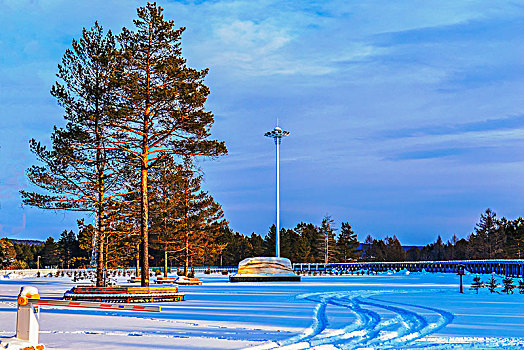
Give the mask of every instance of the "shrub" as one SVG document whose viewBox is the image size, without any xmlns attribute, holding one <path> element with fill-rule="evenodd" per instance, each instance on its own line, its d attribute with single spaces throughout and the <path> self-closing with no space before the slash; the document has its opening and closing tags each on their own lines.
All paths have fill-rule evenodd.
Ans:
<svg viewBox="0 0 524 350">
<path fill-rule="evenodd" d="M 484 284 L 481 280 L 479 276 L 477 276 L 473 278 L 473 283 L 472 281 L 470 289 L 472 289 L 476 291 L 476 294 L 478 294 L 480 287 L 481 289 L 484 285 Z"/>
<path fill-rule="evenodd" d="M 519 287 L 519 292 L 520 294 L 524 294 L 524 278 L 523 280 L 519 280 L 519 284 L 518 289 Z"/>
<path fill-rule="evenodd" d="M 507 278 L 504 278 L 502 282 L 503 282 L 504 287 L 502 291 L 503 292 L 507 294 L 513 294 L 513 289 L 517 286 L 513 284 L 513 279 L 509 277 L 505 277 Z"/>
<path fill-rule="evenodd" d="M 496 288 L 501 285 L 495 280 L 495 279 L 493 275 L 492 275 L 490 280 L 485 284 L 488 289 L 490 292 L 491 293 L 498 293 L 498 291 L 496 291 Z"/>
<path fill-rule="evenodd" d="M 8 267 L 8 269 L 12 269 L 16 270 L 21 269 L 26 269 L 28 268 L 28 264 L 24 261 L 17 260 L 15 259 Z"/>
</svg>

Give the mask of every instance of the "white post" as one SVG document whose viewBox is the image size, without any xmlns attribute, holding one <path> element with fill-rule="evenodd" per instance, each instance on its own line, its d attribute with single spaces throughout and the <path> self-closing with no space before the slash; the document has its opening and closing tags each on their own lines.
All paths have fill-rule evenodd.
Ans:
<svg viewBox="0 0 524 350">
<path fill-rule="evenodd" d="M 279 145 L 281 141 L 281 138 L 275 138 L 276 148 L 276 257 L 280 257 L 280 211 L 279 190 Z"/>
<path fill-rule="evenodd" d="M 39 313 L 40 309 L 38 305 L 33 305 L 29 299 L 40 299 L 37 287 L 26 286 L 21 288 L 17 301 L 17 309 L 16 332 L 15 339 L 22 342 L 26 342 L 34 346 L 38 345 L 39 329 Z"/>
<path fill-rule="evenodd" d="M 16 338 L 29 343 L 35 347 L 39 342 L 39 313 L 40 309 L 38 305 L 34 305 L 31 303 L 27 303 L 29 304 L 23 305 L 17 304 Z"/>
</svg>

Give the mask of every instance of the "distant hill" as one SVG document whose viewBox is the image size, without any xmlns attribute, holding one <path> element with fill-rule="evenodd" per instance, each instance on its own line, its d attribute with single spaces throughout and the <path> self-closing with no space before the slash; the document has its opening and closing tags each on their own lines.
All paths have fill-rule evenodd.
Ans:
<svg viewBox="0 0 524 350">
<path fill-rule="evenodd" d="M 40 246 L 44 244 L 44 241 L 34 240 L 26 240 L 14 239 L 10 239 L 8 238 L 9 241 L 13 243 L 24 244 L 26 244 Z"/>
<path fill-rule="evenodd" d="M 420 246 L 413 245 L 409 246 L 402 246 L 403 248 L 403 250 L 407 251 L 411 248 L 416 248 L 421 249 L 425 246 Z"/>
</svg>

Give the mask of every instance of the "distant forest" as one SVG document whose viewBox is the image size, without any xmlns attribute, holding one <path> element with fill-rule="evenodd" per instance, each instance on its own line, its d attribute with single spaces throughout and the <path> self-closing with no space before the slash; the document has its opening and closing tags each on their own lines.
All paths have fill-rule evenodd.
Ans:
<svg viewBox="0 0 524 350">
<path fill-rule="evenodd" d="M 406 250 L 395 235 L 381 239 L 374 238 L 369 234 L 364 241 L 359 241 L 349 222 L 342 222 L 340 227 L 336 227 L 331 217 L 325 215 L 320 226 L 302 222 L 292 229 L 281 228 L 281 255 L 288 258 L 293 262 L 327 262 L 453 260 L 521 258 L 521 252 L 524 242 L 524 218 L 509 220 L 505 218 L 498 219 L 494 211 L 487 209 L 481 216 L 472 233 L 459 240 L 455 234 L 452 239 L 445 243 L 439 235 L 436 241 L 420 248 L 412 247 Z M 40 258 L 40 267 L 55 266 L 62 268 L 76 268 L 89 266 L 92 249 L 92 227 L 79 220 L 79 232 L 64 231 L 56 242 L 53 237 L 49 237 L 42 245 L 37 242 L 23 243 L 5 238 L 0 240 L 0 265 L 5 269 L 35 268 L 38 255 Z M 244 258 L 256 256 L 275 256 L 275 225 L 271 226 L 265 237 L 255 233 L 244 235 L 233 231 L 226 225 L 220 230 L 220 234 L 214 236 L 214 246 L 223 247 L 220 251 L 213 250 L 206 254 L 195 255 L 191 257 L 191 266 L 234 266 Z M 124 252 L 113 252 L 112 258 L 108 263 L 108 267 L 127 267 L 136 265 L 137 251 L 132 249 Z M 164 266 L 165 253 L 161 244 L 152 245 L 149 258 L 151 266 Z M 182 251 L 167 254 L 168 266 L 183 266 L 185 257 Z"/>
</svg>

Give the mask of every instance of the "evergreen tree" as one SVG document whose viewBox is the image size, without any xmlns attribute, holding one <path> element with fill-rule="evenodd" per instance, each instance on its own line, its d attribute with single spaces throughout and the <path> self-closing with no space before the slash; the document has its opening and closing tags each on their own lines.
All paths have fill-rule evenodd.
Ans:
<svg viewBox="0 0 524 350">
<path fill-rule="evenodd" d="M 68 231 L 64 230 L 61 235 L 60 239 L 57 241 L 58 245 L 60 257 L 60 261 L 62 268 L 64 267 L 71 268 L 74 261 L 73 258 L 79 254 L 79 244 L 76 236 L 72 230 Z"/>
<path fill-rule="evenodd" d="M 16 260 L 24 263 L 31 268 L 36 267 L 36 259 L 38 248 L 38 246 L 32 244 L 26 243 L 12 243 L 16 254 Z"/>
<path fill-rule="evenodd" d="M 360 258 L 362 251 L 359 247 L 359 243 L 357 238 L 357 234 L 353 231 L 349 222 L 341 222 L 341 228 L 337 243 L 338 253 L 338 261 L 347 262 L 354 261 Z"/>
<path fill-rule="evenodd" d="M 496 217 L 496 213 L 488 208 L 481 216 L 479 223 L 475 226 L 475 233 L 470 236 L 470 243 L 473 256 L 470 258 L 481 259 L 491 259 L 498 258 L 503 256 L 506 234 L 505 236 L 504 227 L 500 225 L 500 221 Z"/>
<path fill-rule="evenodd" d="M 505 277 L 502 282 L 504 287 L 502 291 L 503 292 L 507 294 L 513 294 L 513 289 L 517 286 L 513 284 L 513 279 L 509 277 Z"/>
<path fill-rule="evenodd" d="M 441 237 L 440 234 L 437 238 L 436 242 L 434 244 L 431 254 L 431 260 L 434 261 L 440 261 L 445 260 L 445 248 Z"/>
<path fill-rule="evenodd" d="M 387 248 L 386 244 L 383 240 L 379 240 L 373 239 L 371 246 L 371 252 L 372 260 L 375 261 L 386 261 L 387 257 L 387 251 L 386 253 Z"/>
<path fill-rule="evenodd" d="M 264 238 L 263 246 L 264 250 L 264 256 L 269 257 L 277 256 L 276 255 L 276 226 L 273 224 Z"/>
<path fill-rule="evenodd" d="M 223 212 L 220 206 L 209 193 L 202 190 L 200 185 L 204 177 L 195 171 L 193 163 L 189 157 L 185 157 L 183 164 L 177 165 L 170 163 L 166 176 L 152 177 L 160 181 L 152 181 L 151 184 L 155 189 L 156 196 L 152 196 L 152 213 L 163 212 L 164 215 L 157 216 L 158 222 L 152 221 L 158 229 L 161 242 L 171 247 L 172 251 L 183 256 L 184 274 L 187 275 L 191 260 L 204 264 L 216 254 L 216 239 L 221 230 L 227 223 L 223 218 Z M 162 167 L 161 172 L 165 172 L 166 168 Z"/>
<path fill-rule="evenodd" d="M 421 260 L 421 252 L 419 248 L 417 247 L 410 247 L 406 253 L 406 260 L 409 261 L 417 261 Z"/>
<path fill-rule="evenodd" d="M 517 281 L 519 282 L 518 289 L 519 287 L 519 292 L 520 294 L 524 294 L 524 279 L 522 280 Z"/>
<path fill-rule="evenodd" d="M 509 220 L 504 217 L 500 220 L 500 225 L 505 233 L 506 235 L 506 243 L 504 249 L 506 258 L 515 259 L 521 259 L 524 255 L 523 251 L 524 245 L 524 219 L 520 217 L 514 220 Z"/>
<path fill-rule="evenodd" d="M 120 165 L 116 151 L 107 145 L 105 139 L 108 133 L 109 116 L 113 108 L 116 95 L 108 79 L 112 74 L 111 58 L 115 48 L 115 40 L 111 33 L 104 34 L 102 27 L 97 24 L 89 30 L 84 29 L 80 41 L 73 40 L 72 49 L 66 50 L 57 75 L 59 79 L 52 88 L 51 93 L 65 110 L 66 127 L 62 128 L 55 127 L 51 137 L 53 147 L 49 150 L 34 138 L 30 142 L 31 150 L 43 165 L 29 168 L 27 174 L 29 180 L 45 192 L 21 191 L 24 204 L 46 209 L 92 212 L 97 218 L 96 233 L 98 240 L 97 285 L 102 285 L 104 257 L 103 253 L 104 232 L 106 211 L 105 204 L 108 198 L 119 195 L 119 188 L 122 182 L 119 169 Z"/>
<path fill-rule="evenodd" d="M 453 254 L 453 259 L 456 260 L 463 260 L 472 258 L 472 256 L 468 254 L 469 248 L 469 244 L 467 240 L 463 238 L 456 242 L 454 246 Z"/>
<path fill-rule="evenodd" d="M 455 249 L 456 246 L 459 240 L 456 234 L 455 233 L 449 242 L 448 241 L 449 248 L 450 246 L 449 253 L 449 259 L 452 260 L 456 260 L 458 259 L 457 256 Z"/>
<path fill-rule="evenodd" d="M 471 289 L 475 290 L 477 295 L 479 293 L 479 289 L 483 287 L 484 286 L 483 282 L 482 282 L 480 277 L 477 274 L 477 276 L 473 278 L 473 282 L 471 284 Z"/>
<path fill-rule="evenodd" d="M 400 242 L 396 236 L 395 235 L 392 237 L 386 237 L 385 239 L 386 243 L 385 252 L 385 260 L 388 261 L 405 261 L 406 255 L 405 251 L 404 251 Z"/>
<path fill-rule="evenodd" d="M 178 207 L 180 204 L 179 197 L 181 193 L 180 185 L 182 185 L 176 170 L 179 165 L 172 156 L 168 156 L 151 169 L 149 187 L 150 213 L 151 211 L 150 219 L 151 223 L 150 230 L 150 234 L 153 240 L 154 246 L 163 252 L 162 257 L 164 264 L 164 277 L 167 277 L 167 267 L 170 253 L 179 253 L 184 249 L 180 247 L 182 241 L 177 237 L 176 232 L 177 221 L 179 216 Z"/>
<path fill-rule="evenodd" d="M 128 202 L 118 202 L 110 201 L 107 206 L 111 208 L 111 215 L 108 216 L 110 224 L 106 227 L 105 241 L 104 245 L 106 258 L 104 267 L 105 275 L 107 275 L 108 268 L 119 268 L 129 266 L 135 255 L 134 247 L 136 247 L 138 240 L 136 217 L 130 215 L 136 211 L 129 208 Z"/>
<path fill-rule="evenodd" d="M 78 255 L 73 258 L 73 262 L 75 266 L 84 267 L 89 265 L 92 253 L 93 245 L 93 240 L 95 236 L 95 227 L 90 224 L 86 226 L 83 219 L 82 219 L 77 221 L 78 231 L 79 229 L 78 238 Z"/>
<path fill-rule="evenodd" d="M 128 155 L 131 164 L 140 174 L 140 229 L 142 253 L 142 286 L 148 286 L 149 256 L 149 226 L 148 171 L 157 163 L 168 155 L 218 156 L 227 152 L 224 143 L 208 139 L 213 121 L 213 114 L 204 110 L 204 104 L 210 91 L 203 82 L 208 70 L 199 71 L 186 66 L 186 60 L 182 57 L 180 45 L 181 35 L 185 28 L 174 29 L 174 22 L 165 20 L 162 14 L 163 9 L 155 4 L 148 3 L 145 7 L 137 9 L 138 19 L 134 21 L 137 30 L 123 29 L 117 40 L 122 47 L 117 53 L 117 68 L 113 81 L 117 87 L 121 103 L 112 125 L 114 129 L 110 139 L 113 144 Z"/>
<path fill-rule="evenodd" d="M 498 293 L 496 290 L 497 287 L 501 285 L 495 280 L 495 279 L 493 275 L 492 274 L 491 278 L 485 285 L 491 293 L 497 292 Z"/>
<path fill-rule="evenodd" d="M 57 266 L 60 262 L 60 258 L 59 245 L 52 237 L 48 237 L 43 246 L 41 253 L 42 265 L 47 266 Z"/>
<path fill-rule="evenodd" d="M 312 247 L 311 247 L 307 238 L 299 235 L 298 239 L 294 248 L 295 249 L 296 257 L 296 262 L 306 262 L 311 261 L 312 257 L 311 250 L 312 252 Z"/>
<path fill-rule="evenodd" d="M 364 243 L 364 252 L 366 259 L 366 260 L 370 261 L 374 259 L 373 254 L 373 242 L 374 240 L 372 236 L 370 235 L 368 235 L 365 240 Z"/>
<path fill-rule="evenodd" d="M 237 244 L 235 240 L 235 234 L 230 228 L 226 226 L 219 231 L 219 236 L 218 234 L 216 242 L 225 248 L 220 252 L 219 258 L 217 264 L 219 266 L 234 266 L 237 259 Z"/>
<path fill-rule="evenodd" d="M 261 236 L 253 232 L 250 237 L 249 239 L 252 249 L 251 257 L 255 257 L 262 256 L 264 253 L 264 246 L 263 248 L 264 241 Z"/>
<path fill-rule="evenodd" d="M 293 262 L 298 262 L 300 259 L 297 254 L 297 249 L 296 249 L 298 242 L 301 238 L 300 235 L 291 229 L 281 229 L 281 256 L 289 259 Z"/>
<path fill-rule="evenodd" d="M 319 230 L 319 239 L 318 244 L 321 249 L 323 253 L 323 262 L 326 264 L 331 261 L 337 256 L 336 235 L 335 231 L 336 231 L 334 220 L 327 213 L 323 218 L 321 226 Z"/>
<path fill-rule="evenodd" d="M 16 256 L 16 252 L 12 243 L 6 238 L 2 238 L 1 240 L 0 238 L 0 268 L 5 268 L 12 264 L 15 260 Z"/>
<path fill-rule="evenodd" d="M 320 237 L 319 228 L 312 223 L 308 223 L 300 222 L 293 230 L 300 235 L 301 239 L 299 243 L 301 247 L 302 262 L 323 262 L 323 251 L 319 245 Z"/>
</svg>

